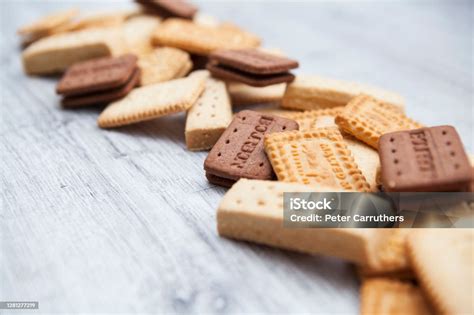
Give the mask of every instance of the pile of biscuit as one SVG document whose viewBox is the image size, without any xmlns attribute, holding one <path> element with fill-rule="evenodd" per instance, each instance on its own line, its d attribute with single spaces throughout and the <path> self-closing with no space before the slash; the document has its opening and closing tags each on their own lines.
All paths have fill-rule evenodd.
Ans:
<svg viewBox="0 0 474 315">
<path fill-rule="evenodd" d="M 204 163 L 205 175 L 210 183 L 231 188 L 222 199 L 217 212 L 218 231 L 221 236 L 264 244 L 305 253 L 339 257 L 355 264 L 361 278 L 361 314 L 473 314 L 473 229 L 307 229 L 283 227 L 283 192 L 342 191 L 368 192 L 381 190 L 393 192 L 428 191 L 473 191 L 473 169 L 455 128 L 448 126 L 425 127 L 405 116 L 403 98 L 398 94 L 368 85 L 312 76 L 295 76 L 290 71 L 298 67 L 298 62 L 284 56 L 281 52 L 262 48 L 259 37 L 234 25 L 203 14 L 193 5 L 182 0 L 140 1 L 136 10 L 82 16 L 74 9 L 50 15 L 18 30 L 26 47 L 22 55 L 25 72 L 31 75 L 63 74 L 57 86 L 63 107 L 106 106 L 98 118 L 99 128 L 115 128 L 186 111 L 185 139 L 188 150 L 211 150 Z M 239 105 L 269 105 L 239 111 Z M 465 212 L 472 214 L 472 204 L 465 203 Z"/>
</svg>

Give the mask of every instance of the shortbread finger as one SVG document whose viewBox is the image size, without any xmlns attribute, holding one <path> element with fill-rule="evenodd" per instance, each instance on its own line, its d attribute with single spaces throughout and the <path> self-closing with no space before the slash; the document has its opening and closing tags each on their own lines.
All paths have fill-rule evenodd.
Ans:
<svg viewBox="0 0 474 315">
<path fill-rule="evenodd" d="M 370 96 L 361 94 L 351 100 L 340 114 L 336 118 L 335 122 L 342 130 L 352 135 L 360 140 L 377 149 L 379 139 L 383 134 L 396 131 L 407 130 L 421 128 L 422 125 L 414 121 L 399 111 L 397 107 L 389 104 L 381 102 Z"/>
<path fill-rule="evenodd" d="M 187 52 L 176 48 L 168 47 L 160 47 L 162 48 L 157 48 L 149 54 L 141 55 L 139 59 L 138 64 L 142 72 L 140 84 L 143 86 L 158 83 L 182 77 L 188 72 L 191 65 L 190 56 Z"/>
<path fill-rule="evenodd" d="M 232 120 L 232 110 L 225 83 L 224 82 L 210 77 L 209 72 L 202 70 L 207 73 L 208 77 L 206 80 L 205 90 L 197 101 L 189 110 L 187 114 L 185 132 L 186 146 L 191 150 L 206 150 L 211 148 L 217 141 Z"/>
<path fill-rule="evenodd" d="M 161 24 L 156 31 L 154 35 L 154 44 L 168 46 L 179 48 L 195 54 L 206 55 L 218 49 L 228 49 L 249 48 L 258 47 L 260 43 L 260 39 L 254 35 L 236 28 L 218 27 L 199 25 L 192 22 L 180 19 L 170 18 Z"/>
<path fill-rule="evenodd" d="M 337 128 L 328 128 L 315 129 L 310 131 L 295 131 L 271 134 L 265 137 L 265 150 L 276 174 L 279 180 L 289 182 L 297 182 L 318 187 L 321 185 L 331 187 L 336 190 L 355 191 L 367 191 L 370 189 L 369 185 L 356 164 L 341 134 Z"/>
<path fill-rule="evenodd" d="M 393 92 L 387 91 L 374 87 L 362 84 L 325 78 L 314 76 L 297 76 L 295 80 L 288 86 L 282 101 L 282 107 L 306 110 L 346 105 L 351 99 L 360 94 L 365 94 L 370 95 L 379 100 L 397 107 L 403 111 L 404 106 L 404 99 L 399 95 Z"/>
<path fill-rule="evenodd" d="M 474 314 L 474 309 L 473 303 L 474 297 L 474 274 L 473 270 L 474 262 L 474 229 L 427 229 L 415 230 L 408 241 L 408 248 L 409 256 L 417 278 L 425 293 L 440 314 Z"/>
<path fill-rule="evenodd" d="M 192 78 L 179 79 L 147 86 L 135 89 L 123 99 L 109 105 L 100 115 L 98 119 L 98 125 L 103 128 L 108 128 L 121 126 L 152 119 L 169 114 L 185 111 L 193 105 L 204 90 L 205 78 L 196 76 Z"/>
<path fill-rule="evenodd" d="M 431 315 L 432 311 L 428 303 L 422 293 L 420 288 L 409 282 L 404 282 L 395 279 L 379 278 L 364 280 L 360 295 L 360 315 L 367 315 Z"/>
<path fill-rule="evenodd" d="M 25 71 L 29 74 L 49 74 L 61 72 L 74 63 L 90 59 L 107 56 L 115 56 L 125 53 L 125 45 L 122 33 L 119 28 L 107 28 L 101 29 L 97 28 L 74 32 L 54 35 L 46 38 L 41 39 L 31 45 L 23 52 L 22 57 Z"/>
</svg>

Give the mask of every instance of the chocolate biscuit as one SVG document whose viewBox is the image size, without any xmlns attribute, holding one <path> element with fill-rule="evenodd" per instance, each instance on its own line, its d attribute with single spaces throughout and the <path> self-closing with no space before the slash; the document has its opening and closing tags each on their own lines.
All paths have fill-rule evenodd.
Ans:
<svg viewBox="0 0 474 315">
<path fill-rule="evenodd" d="M 137 86 L 140 78 L 140 70 L 136 68 L 128 82 L 121 86 L 117 88 L 82 95 L 68 96 L 63 98 L 61 102 L 62 106 L 66 108 L 71 108 L 103 104 L 111 102 L 119 99 L 125 96 L 136 86 Z"/>
<path fill-rule="evenodd" d="M 244 72 L 260 75 L 285 73 L 290 70 L 298 67 L 298 62 L 294 60 L 276 55 L 263 52 L 256 49 L 238 49 L 233 50 L 220 50 L 213 53 L 208 58 L 222 66 L 224 66 Z"/>
<path fill-rule="evenodd" d="M 462 191 L 468 190 L 472 175 L 470 164 L 458 134 L 453 126 L 437 126 L 435 127 L 415 129 L 384 134 L 380 137 L 378 150 L 380 155 L 382 183 L 386 191 L 409 192 Z"/>
<path fill-rule="evenodd" d="M 153 13 L 165 18 L 170 17 L 177 17 L 187 19 L 192 19 L 198 10 L 198 8 L 191 4 L 185 1 L 181 0 L 136 0 L 136 2 L 142 5 L 146 8 L 149 13 Z"/>
<path fill-rule="evenodd" d="M 117 88 L 121 87 L 129 81 L 137 66 L 137 58 L 133 55 L 129 54 L 119 57 L 113 58 L 109 57 L 96 59 L 78 63 L 70 67 L 58 84 L 56 89 L 57 93 L 66 96 L 73 96 L 86 94 L 94 92 Z"/>
<path fill-rule="evenodd" d="M 268 180 L 274 178 L 273 169 L 265 153 L 263 145 L 265 135 L 270 133 L 295 130 L 298 130 L 298 124 L 293 120 L 248 110 L 244 110 L 235 115 L 234 119 L 213 147 L 205 161 L 204 166 L 208 180 L 213 183 L 227 187 L 240 178 L 246 178 Z"/>
<path fill-rule="evenodd" d="M 295 79 L 294 75 L 288 72 L 278 74 L 260 75 L 253 74 L 244 72 L 236 69 L 231 68 L 217 64 L 211 62 L 207 64 L 206 68 L 210 71 L 213 76 L 225 80 L 229 80 L 241 82 L 253 86 L 258 87 L 262 87 L 282 83 L 291 82 Z"/>
</svg>

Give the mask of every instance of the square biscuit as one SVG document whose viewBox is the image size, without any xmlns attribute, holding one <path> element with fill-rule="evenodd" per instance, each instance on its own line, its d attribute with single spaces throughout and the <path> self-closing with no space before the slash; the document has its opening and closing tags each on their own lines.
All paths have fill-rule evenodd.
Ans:
<svg viewBox="0 0 474 315">
<path fill-rule="evenodd" d="M 276 174 L 279 180 L 290 182 L 297 182 L 315 187 L 323 186 L 332 187 L 337 190 L 352 191 L 369 191 L 369 185 L 354 160 L 341 134 L 337 128 L 320 128 L 309 131 L 296 131 L 273 134 L 265 136 L 265 150 Z"/>
<path fill-rule="evenodd" d="M 279 102 L 282 98 L 286 88 L 286 83 L 282 83 L 268 86 L 264 87 L 256 87 L 234 81 L 232 81 L 227 84 L 229 93 L 232 101 L 232 105 L 248 105 L 270 103 Z"/>
<path fill-rule="evenodd" d="M 404 106 L 404 99 L 396 93 L 367 85 L 315 76 L 307 76 L 303 75 L 297 77 L 292 83 L 288 85 L 282 101 L 282 107 L 305 110 L 342 106 L 346 105 L 351 99 L 360 94 L 367 94 L 383 102 L 396 106 L 399 110 L 403 112 Z"/>
<path fill-rule="evenodd" d="M 336 116 L 342 111 L 343 107 L 341 105 L 336 107 L 311 110 L 306 111 L 296 114 L 293 118 L 299 123 L 301 131 L 309 131 L 313 129 L 325 127 L 337 127 L 334 121 Z"/>
<path fill-rule="evenodd" d="M 186 111 L 194 104 L 204 90 L 205 84 L 205 77 L 197 77 L 179 79 L 150 85 L 132 90 L 126 97 L 109 105 L 100 115 L 98 119 L 98 125 L 102 128 L 108 128 L 117 127 L 157 118 L 169 114 Z"/>
<path fill-rule="evenodd" d="M 184 76 L 189 72 L 192 65 L 190 55 L 186 52 L 177 48 L 167 47 L 158 48 L 147 54 L 140 55 L 138 63 L 142 73 L 139 85 L 144 86 L 179 78 Z"/>
<path fill-rule="evenodd" d="M 120 28 L 111 28 L 95 29 L 96 28 L 55 35 L 41 39 L 35 42 L 23 51 L 22 58 L 24 68 L 27 74 L 36 74 L 41 75 L 62 72 L 74 63 L 100 57 L 120 55 L 126 51 L 123 35 Z"/>
<path fill-rule="evenodd" d="M 153 41 L 155 45 L 169 46 L 178 48 L 200 55 L 207 55 L 213 51 L 220 49 L 227 49 L 250 48 L 258 47 L 260 43 L 260 39 L 254 35 L 234 27 L 218 27 L 201 25 L 188 21 L 174 18 L 170 18 L 161 24 L 157 29 L 154 35 Z"/>
<path fill-rule="evenodd" d="M 161 22 L 160 18 L 152 16 L 143 15 L 139 15 L 126 20 L 122 27 L 124 35 L 124 39 L 127 47 L 127 51 L 136 55 L 139 56 L 143 54 L 151 53 L 153 51 L 152 38 L 155 30 Z"/>
<path fill-rule="evenodd" d="M 381 102 L 370 96 L 361 94 L 351 100 L 340 114 L 337 115 L 335 122 L 342 130 L 352 135 L 358 139 L 377 149 L 379 139 L 383 134 L 396 131 L 407 130 L 420 128 L 423 126 L 409 118 L 404 114 L 395 106 Z"/>
<path fill-rule="evenodd" d="M 214 145 L 232 120 L 232 110 L 229 96 L 224 82 L 210 77 L 209 72 L 207 74 L 205 90 L 193 106 L 188 110 L 186 120 L 185 133 L 186 145 L 189 150 L 208 150 Z"/>
</svg>

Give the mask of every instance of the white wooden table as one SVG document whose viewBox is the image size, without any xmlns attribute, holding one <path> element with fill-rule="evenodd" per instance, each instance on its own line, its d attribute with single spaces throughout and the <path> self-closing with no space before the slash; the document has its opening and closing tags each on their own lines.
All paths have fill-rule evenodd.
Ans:
<svg viewBox="0 0 474 315">
<path fill-rule="evenodd" d="M 70 2 L 2 1 L 1 5 L 1 117 L 0 130 L 2 205 L 0 215 L 0 300 L 39 300 L 41 312 L 214 313 L 320 313 L 356 314 L 358 310 L 358 282 L 351 266 L 335 259 L 315 257 L 219 238 L 216 232 L 215 211 L 225 189 L 207 184 L 202 167 L 206 154 L 186 151 L 184 143 L 184 114 L 110 131 L 99 130 L 95 124 L 99 109 L 61 110 L 54 89 L 56 78 L 28 78 L 22 73 L 17 39 L 14 32 L 18 26 L 50 11 L 71 6 Z M 266 46 L 279 48 L 300 61 L 299 73 L 315 74 L 373 84 L 400 92 L 407 98 L 407 114 L 428 125 L 451 124 L 456 126 L 465 144 L 472 153 L 473 57 L 473 3 L 457 1 L 443 4 L 428 2 L 314 2 L 226 1 L 200 3 L 204 11 L 225 20 L 230 20 L 262 36 Z M 101 3 L 73 3 L 84 9 L 127 7 L 129 2 L 110 2 Z"/>
</svg>

